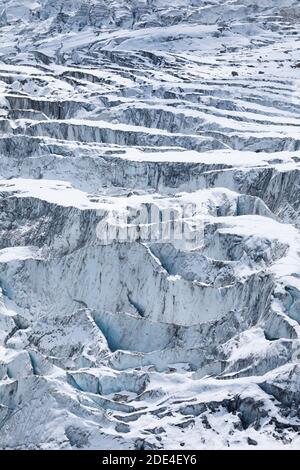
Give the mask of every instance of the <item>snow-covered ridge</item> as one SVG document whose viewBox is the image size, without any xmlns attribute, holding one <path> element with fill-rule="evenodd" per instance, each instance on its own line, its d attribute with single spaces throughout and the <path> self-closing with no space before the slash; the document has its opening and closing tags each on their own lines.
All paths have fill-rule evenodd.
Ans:
<svg viewBox="0 0 300 470">
<path fill-rule="evenodd" d="M 300 358 L 300 171 L 300 71 L 299 36 L 300 6 L 297 0 L 176 0 L 171 3 L 164 0 L 25 0 L 0 1 L 0 448 L 64 449 L 235 448 L 299 448 Z M 186 244 L 133 241 L 102 243 L 96 232 L 106 213 L 157 207 L 174 211 L 184 204 L 195 208 L 189 224 L 193 233 L 204 226 L 204 244 L 191 248 Z"/>
</svg>

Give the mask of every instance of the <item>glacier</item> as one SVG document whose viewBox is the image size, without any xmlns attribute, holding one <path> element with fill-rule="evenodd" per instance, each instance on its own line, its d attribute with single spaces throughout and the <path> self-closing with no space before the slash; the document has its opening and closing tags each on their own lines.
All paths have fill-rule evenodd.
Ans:
<svg viewBox="0 0 300 470">
<path fill-rule="evenodd" d="M 300 449 L 300 5 L 298 0 L 173 0 L 172 4 L 163 0 L 0 0 L 0 449 L 128 449 Z M 128 210 L 140 215 L 145 208 L 179 215 L 182 205 L 194 208 L 184 226 L 195 242 L 183 240 L 144 240 L 140 235 L 129 240 L 101 240 L 98 224 L 117 219 Z"/>
</svg>

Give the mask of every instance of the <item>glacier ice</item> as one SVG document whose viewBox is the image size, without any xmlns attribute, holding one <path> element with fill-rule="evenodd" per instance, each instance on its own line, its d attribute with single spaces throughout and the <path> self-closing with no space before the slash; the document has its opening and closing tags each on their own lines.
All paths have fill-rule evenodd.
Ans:
<svg viewBox="0 0 300 470">
<path fill-rule="evenodd" d="M 300 448 L 300 411 L 300 113 L 299 36 L 300 6 L 297 0 L 232 1 L 183 0 L 105 0 L 0 0 L 0 449 L 131 449 Z M 144 209 L 168 210 L 177 216 L 182 206 L 194 207 L 185 227 L 201 244 L 170 240 L 102 240 L 97 230 L 110 213 L 117 217 L 128 208 L 137 215 Z"/>
</svg>

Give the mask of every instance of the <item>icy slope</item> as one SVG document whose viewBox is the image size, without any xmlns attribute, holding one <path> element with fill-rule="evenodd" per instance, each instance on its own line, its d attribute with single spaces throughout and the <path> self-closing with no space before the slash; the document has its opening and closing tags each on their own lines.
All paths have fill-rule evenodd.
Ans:
<svg viewBox="0 0 300 470">
<path fill-rule="evenodd" d="M 203 0 L 145 0 L 35 0 L 0 0 L 0 448 L 5 449 L 97 449 L 202 448 L 300 448 L 300 411 L 300 47 L 299 38 L 300 6 L 297 0 Z M 123 211 L 168 210 L 178 216 L 181 206 L 194 208 L 184 226 L 193 239 L 144 241 L 141 234 L 126 241 L 101 239 L 98 226 L 112 213 L 111 226 Z"/>
</svg>

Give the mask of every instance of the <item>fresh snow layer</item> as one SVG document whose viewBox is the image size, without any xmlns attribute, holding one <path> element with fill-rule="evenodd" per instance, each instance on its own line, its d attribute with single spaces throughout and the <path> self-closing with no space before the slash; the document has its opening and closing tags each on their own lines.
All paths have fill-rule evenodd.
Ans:
<svg viewBox="0 0 300 470">
<path fill-rule="evenodd" d="M 298 0 L 174 0 L 171 4 L 165 0 L 0 0 L 0 449 L 300 449 L 300 408 L 300 52 L 299 39 L 300 6 Z M 176 228 L 184 206 L 191 209 L 184 221 L 185 239 L 168 238 L 168 223 L 161 229 L 166 238 L 143 239 L 144 234 L 156 225 L 140 217 L 148 211 L 172 214 Z M 99 236 L 99 227 L 118 231 L 114 239 Z M 139 216 L 139 233 L 135 231 L 132 215 Z M 124 226 L 131 237 L 120 239 Z M 117 221 L 129 216 L 127 226 Z"/>
</svg>

